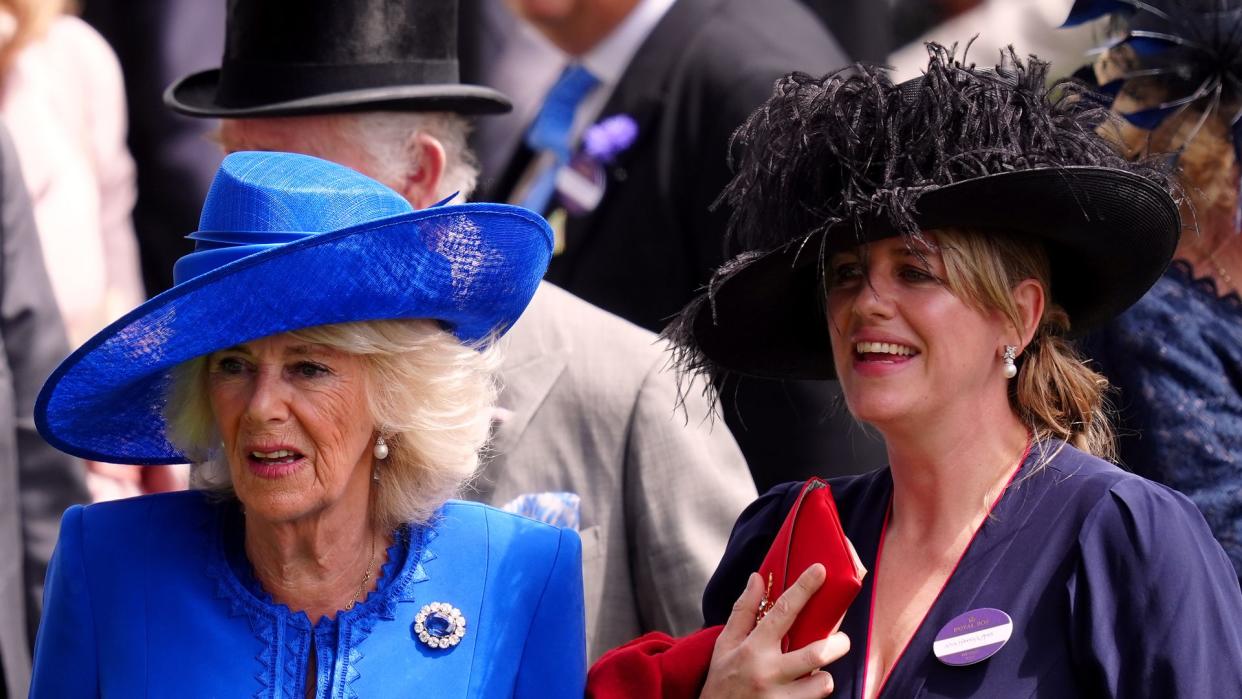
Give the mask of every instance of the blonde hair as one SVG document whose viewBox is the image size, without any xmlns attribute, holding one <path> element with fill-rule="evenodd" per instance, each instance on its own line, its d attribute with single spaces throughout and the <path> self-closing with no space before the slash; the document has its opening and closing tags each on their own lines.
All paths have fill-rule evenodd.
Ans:
<svg viewBox="0 0 1242 699">
<path fill-rule="evenodd" d="M 21 50 L 31 43 L 39 40 L 46 34 L 53 21 L 59 16 L 74 9 L 74 5 L 66 0 L 0 0 L 0 13 L 8 15 L 2 43 L 0 47 L 0 83 L 2 83 Z"/>
<path fill-rule="evenodd" d="M 431 320 L 381 320 L 320 326 L 289 332 L 292 338 L 362 356 L 368 369 L 367 404 L 358 408 L 367 410 L 389 446 L 389 457 L 375 465 L 379 480 L 375 488 L 373 521 L 387 530 L 406 522 L 425 523 L 446 500 L 456 495 L 476 469 L 490 431 L 497 390 L 494 375 L 500 361 L 497 349 L 468 347 Z M 192 487 L 235 498 L 205 387 L 208 358 L 200 357 L 174 368 L 165 413 L 169 440 L 193 461 Z"/>
<path fill-rule="evenodd" d="M 1064 337 L 1071 323 L 1065 310 L 1048 298 L 1033 338 L 1022 354 L 1019 374 L 1010 386 L 1010 403 L 1020 420 L 1027 425 L 1036 441 L 1052 439 L 1062 440 L 1086 452 L 1107 460 L 1115 459 L 1115 443 L 1106 396 L 1109 386 L 1107 379 L 1090 368 L 1074 347 Z M 1012 289 L 1024 279 L 1035 279 L 1047 293 L 1050 288 L 1050 266 L 1046 251 L 1038 243 L 1011 236 L 947 229 L 936 231 L 949 291 L 980 310 L 997 310 L 1016 328 L 1022 328 L 1021 316 Z"/>
</svg>

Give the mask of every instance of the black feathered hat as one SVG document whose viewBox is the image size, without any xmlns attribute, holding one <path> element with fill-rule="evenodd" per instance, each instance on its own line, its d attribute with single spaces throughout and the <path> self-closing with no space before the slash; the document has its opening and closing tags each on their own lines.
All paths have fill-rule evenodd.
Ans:
<svg viewBox="0 0 1242 699">
<path fill-rule="evenodd" d="M 502 94 L 488 87 L 460 84 L 457 52 L 458 0 L 229 0 L 224 54 L 221 67 L 184 76 L 165 91 L 164 102 L 179 113 L 201 117 L 238 117 L 299 115 L 357 109 L 382 109 L 454 112 L 464 114 L 508 112 L 512 103 Z"/>
<path fill-rule="evenodd" d="M 720 198 L 731 207 L 730 239 L 746 251 L 717 271 L 705 292 L 688 306 L 664 332 L 677 346 L 682 369 L 777 378 L 830 378 L 834 375 L 824 303 L 823 262 L 830 253 L 894 235 L 918 237 L 923 230 L 951 227 L 1031 237 L 1044 243 L 1051 259 L 1051 299 L 1066 309 L 1074 333 L 1098 325 L 1138 300 L 1166 269 L 1179 239 L 1180 219 L 1170 176 L 1155 162 L 1130 163 L 1094 130 L 1108 115 L 1096 100 L 1083 100 L 1076 81 L 1046 86 L 1047 64 L 1032 57 L 1024 64 L 1010 50 L 994 70 L 982 70 L 955 60 L 952 50 L 929 43 L 930 62 L 922 77 L 895 86 L 880 67 L 860 66 L 820 78 L 795 73 L 778 82 L 773 96 L 734 134 L 737 174 Z"/>
</svg>

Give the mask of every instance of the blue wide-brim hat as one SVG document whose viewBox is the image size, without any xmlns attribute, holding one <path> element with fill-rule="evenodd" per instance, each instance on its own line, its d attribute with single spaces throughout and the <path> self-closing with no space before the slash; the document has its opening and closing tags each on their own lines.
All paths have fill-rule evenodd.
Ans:
<svg viewBox="0 0 1242 699">
<path fill-rule="evenodd" d="M 209 192 L 194 239 L 196 251 L 176 262 L 174 287 L 144 303 L 91 338 L 52 373 L 36 401 L 35 418 L 39 432 L 56 448 L 90 460 L 147 465 L 185 462 L 186 458 L 167 440 L 163 411 L 171 369 L 185 361 L 245 342 L 301 328 L 354 321 L 417 318 L 437 320 L 465 344 L 483 342 L 508 330 L 529 303 L 550 260 L 553 235 L 544 219 L 521 207 L 498 204 L 443 205 L 416 211 L 396 192 L 346 167 L 309 156 L 269 152 L 239 152 L 225 158 Z"/>
</svg>

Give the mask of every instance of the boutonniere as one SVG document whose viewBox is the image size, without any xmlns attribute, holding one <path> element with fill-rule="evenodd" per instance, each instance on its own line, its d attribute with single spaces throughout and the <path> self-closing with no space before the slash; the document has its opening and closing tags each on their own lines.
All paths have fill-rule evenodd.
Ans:
<svg viewBox="0 0 1242 699">
<path fill-rule="evenodd" d="M 638 134 L 637 122 L 628 114 L 618 114 L 606 118 L 589 127 L 584 133 L 580 149 L 558 175 L 557 187 L 560 203 L 568 214 L 581 215 L 593 211 L 602 200 L 607 180 L 606 169 L 617 157 L 634 143 Z"/>
<path fill-rule="evenodd" d="M 609 164 L 621 153 L 630 147 L 636 139 L 638 132 L 637 122 L 628 114 L 618 114 L 602 120 L 587 129 L 583 137 L 582 150 L 585 155 L 602 164 Z"/>
</svg>

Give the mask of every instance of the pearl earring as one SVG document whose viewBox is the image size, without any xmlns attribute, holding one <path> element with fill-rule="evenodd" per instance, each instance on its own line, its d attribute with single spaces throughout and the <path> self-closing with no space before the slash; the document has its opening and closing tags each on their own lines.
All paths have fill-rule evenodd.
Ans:
<svg viewBox="0 0 1242 699">
<path fill-rule="evenodd" d="M 373 454 L 376 460 L 383 460 L 387 458 L 389 454 L 389 448 L 383 436 L 384 435 L 379 435 L 373 449 Z"/>
<path fill-rule="evenodd" d="M 1006 379 L 1012 379 L 1017 375 L 1018 371 L 1015 363 L 1017 347 L 1012 345 L 1005 345 L 1002 358 L 1003 362 L 1003 368 L 1002 372 Z"/>
</svg>

